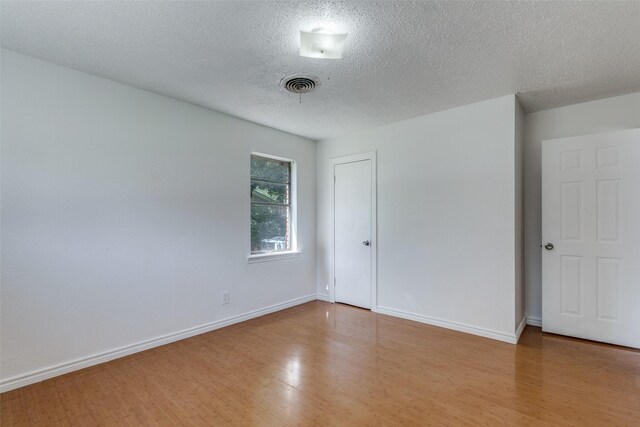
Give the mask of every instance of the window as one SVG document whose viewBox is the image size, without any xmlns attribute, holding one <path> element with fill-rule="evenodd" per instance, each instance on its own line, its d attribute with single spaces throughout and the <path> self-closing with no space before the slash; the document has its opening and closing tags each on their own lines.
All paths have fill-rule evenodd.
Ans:
<svg viewBox="0 0 640 427">
<path fill-rule="evenodd" d="M 250 187 L 251 209 L 251 255 L 295 251 L 295 184 L 295 166 L 294 161 L 253 154 L 251 158 L 251 172 Z"/>
</svg>

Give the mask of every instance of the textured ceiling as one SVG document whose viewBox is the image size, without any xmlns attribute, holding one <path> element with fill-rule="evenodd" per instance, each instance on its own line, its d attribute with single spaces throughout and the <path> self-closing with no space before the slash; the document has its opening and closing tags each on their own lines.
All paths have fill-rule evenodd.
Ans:
<svg viewBox="0 0 640 427">
<path fill-rule="evenodd" d="M 316 140 L 482 100 L 518 92 L 525 111 L 533 111 L 640 90 L 640 2 L 359 2 L 355 1 L 251 2 L 25 2 L 1 1 L 2 47 L 190 102 Z M 344 57 L 340 61 L 298 57 L 298 29 L 311 30 L 319 26 L 349 32 Z M 278 83 L 283 76 L 300 72 L 317 75 L 323 83 L 318 91 L 299 98 L 283 90 Z"/>
</svg>

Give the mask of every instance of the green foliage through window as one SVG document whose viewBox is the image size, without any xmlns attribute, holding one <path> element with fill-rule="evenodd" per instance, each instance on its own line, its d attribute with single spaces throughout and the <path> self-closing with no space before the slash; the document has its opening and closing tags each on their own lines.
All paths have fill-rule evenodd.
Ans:
<svg viewBox="0 0 640 427">
<path fill-rule="evenodd" d="M 251 254 L 286 251 L 291 249 L 291 225 L 290 221 L 291 213 L 291 162 L 278 160 L 251 155 L 251 186 L 250 190 L 251 204 Z"/>
</svg>

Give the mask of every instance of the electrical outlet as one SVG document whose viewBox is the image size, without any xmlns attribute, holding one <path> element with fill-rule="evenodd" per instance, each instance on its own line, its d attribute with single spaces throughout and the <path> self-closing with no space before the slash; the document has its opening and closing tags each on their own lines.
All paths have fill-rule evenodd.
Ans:
<svg viewBox="0 0 640 427">
<path fill-rule="evenodd" d="M 326 284 L 325 289 L 327 291 L 329 291 L 329 284 Z"/>
<path fill-rule="evenodd" d="M 230 300 L 230 292 L 228 291 L 223 291 L 221 294 L 221 305 L 224 305 L 229 304 Z"/>
</svg>

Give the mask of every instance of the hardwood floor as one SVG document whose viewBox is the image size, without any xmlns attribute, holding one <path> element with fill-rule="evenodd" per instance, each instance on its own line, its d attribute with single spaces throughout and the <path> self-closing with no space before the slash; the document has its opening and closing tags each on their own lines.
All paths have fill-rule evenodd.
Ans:
<svg viewBox="0 0 640 427">
<path fill-rule="evenodd" d="M 537 328 L 527 327 L 518 346 L 376 314 L 348 306 L 317 301 L 2 394 L 1 399 L 1 426 L 32 425 L 363 425 L 640 425 L 640 351 L 544 334 Z"/>
</svg>

